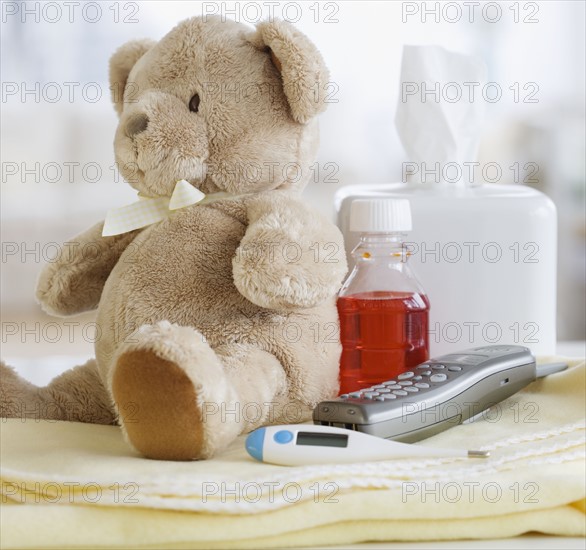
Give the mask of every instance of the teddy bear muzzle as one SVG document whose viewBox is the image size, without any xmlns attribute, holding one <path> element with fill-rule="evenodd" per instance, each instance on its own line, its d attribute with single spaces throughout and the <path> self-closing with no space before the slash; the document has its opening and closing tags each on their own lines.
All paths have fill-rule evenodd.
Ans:
<svg viewBox="0 0 586 550">
<path fill-rule="evenodd" d="M 209 155 L 209 139 L 206 121 L 201 115 L 190 111 L 188 105 L 175 95 L 161 91 L 148 90 L 131 103 L 126 106 L 121 116 L 115 140 L 115 155 L 122 176 L 137 190 L 147 196 L 170 196 L 177 181 L 184 179 L 199 187 L 204 183 Z M 202 192 L 210 192 L 215 190 L 205 188 Z"/>
<path fill-rule="evenodd" d="M 138 134 L 146 130 L 148 126 L 149 120 L 148 116 L 143 113 L 139 113 L 129 118 L 125 125 L 125 132 L 126 136 L 132 139 Z"/>
</svg>

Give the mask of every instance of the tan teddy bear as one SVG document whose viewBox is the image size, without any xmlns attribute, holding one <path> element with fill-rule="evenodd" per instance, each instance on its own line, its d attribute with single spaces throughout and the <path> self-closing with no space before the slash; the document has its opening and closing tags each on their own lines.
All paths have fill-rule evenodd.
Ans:
<svg viewBox="0 0 586 550">
<path fill-rule="evenodd" d="M 47 387 L 37 388 L 3 365 L 0 395 L 2 417 L 28 416 L 99 423 L 119 423 L 130 443 L 146 457 L 173 460 L 205 459 L 226 446 L 238 435 L 264 424 L 307 420 L 316 402 L 334 396 L 338 387 L 339 339 L 335 297 L 347 268 L 339 229 L 310 209 L 299 194 L 312 174 L 318 142 L 317 114 L 323 110 L 328 72 L 316 47 L 290 24 L 280 21 L 263 22 L 253 29 L 238 23 L 207 17 L 184 20 L 159 42 L 135 41 L 123 45 L 111 58 L 110 75 L 114 104 L 120 119 L 114 142 L 118 169 L 143 199 L 137 210 L 112 212 L 112 229 L 99 222 L 63 248 L 59 261 L 44 267 L 36 294 L 44 310 L 64 317 L 97 308 L 96 359 L 56 377 Z M 183 192 L 196 197 L 174 209 L 174 202 Z M 151 209 L 156 217 L 135 221 Z"/>
</svg>

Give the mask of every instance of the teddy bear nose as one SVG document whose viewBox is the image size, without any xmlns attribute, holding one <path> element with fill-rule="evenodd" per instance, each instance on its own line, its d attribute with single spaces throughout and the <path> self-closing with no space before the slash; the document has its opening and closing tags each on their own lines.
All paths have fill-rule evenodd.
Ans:
<svg viewBox="0 0 586 550">
<path fill-rule="evenodd" d="M 138 114 L 133 116 L 126 122 L 125 131 L 126 135 L 131 138 L 147 129 L 149 120 L 146 114 Z"/>
</svg>

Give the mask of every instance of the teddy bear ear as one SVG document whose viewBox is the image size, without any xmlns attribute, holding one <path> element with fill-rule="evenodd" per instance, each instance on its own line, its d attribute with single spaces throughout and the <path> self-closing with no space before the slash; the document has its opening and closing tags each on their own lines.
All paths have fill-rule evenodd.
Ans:
<svg viewBox="0 0 586 550">
<path fill-rule="evenodd" d="M 305 123 L 326 108 L 325 96 L 326 86 L 329 76 L 329 72 L 320 53 L 313 43 L 302 33 L 289 23 L 281 20 L 272 20 L 259 23 L 256 28 L 256 32 L 250 37 L 250 42 L 256 47 L 265 51 L 269 54 L 274 65 L 281 75 L 283 89 L 288 101 L 292 116 L 297 122 Z"/>
<path fill-rule="evenodd" d="M 129 73 L 139 59 L 150 49 L 155 45 L 154 41 L 145 39 L 143 40 L 134 40 L 126 43 L 117 49 L 115 53 L 111 56 L 109 64 L 109 77 L 112 102 L 119 116 L 122 113 L 124 92 L 126 86 Z"/>
</svg>

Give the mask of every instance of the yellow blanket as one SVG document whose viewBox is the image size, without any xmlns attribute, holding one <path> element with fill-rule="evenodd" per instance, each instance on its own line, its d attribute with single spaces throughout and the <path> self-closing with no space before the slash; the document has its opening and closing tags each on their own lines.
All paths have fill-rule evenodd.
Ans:
<svg viewBox="0 0 586 550">
<path fill-rule="evenodd" d="M 118 428 L 61 422 L 6 420 L 0 421 L 2 507 L 0 548 L 256 548 L 349 543 L 364 541 L 402 541 L 508 537 L 532 531 L 567 536 L 585 536 L 585 362 L 570 361 L 570 370 L 533 383 L 520 393 L 499 404 L 473 423 L 460 425 L 421 443 L 427 445 L 491 450 L 489 460 L 443 459 L 401 459 L 375 463 L 288 468 L 258 463 L 247 457 L 241 437 L 224 453 L 211 461 L 187 463 L 156 461 L 141 458 L 126 445 Z"/>
</svg>

